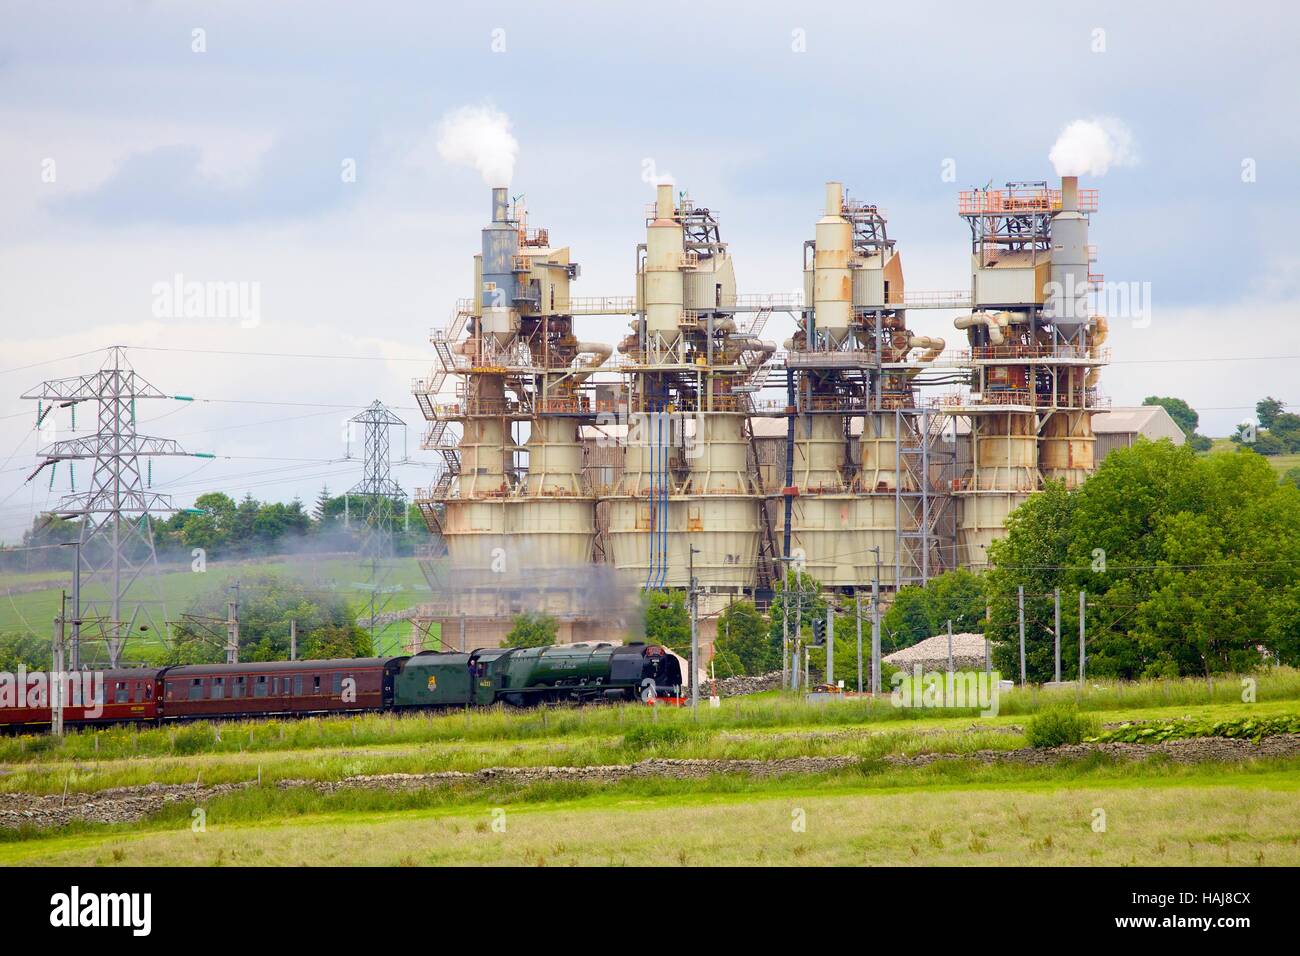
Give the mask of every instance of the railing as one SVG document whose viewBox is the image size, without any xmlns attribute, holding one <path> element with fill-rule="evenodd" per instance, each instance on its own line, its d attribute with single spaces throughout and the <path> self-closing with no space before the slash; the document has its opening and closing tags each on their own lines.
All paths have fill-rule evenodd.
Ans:
<svg viewBox="0 0 1300 956">
<path fill-rule="evenodd" d="M 900 304 L 906 306 L 921 307 L 925 306 L 962 308 L 970 302 L 971 294 L 969 290 L 951 290 L 947 291 L 920 291 L 899 293 L 892 291 L 885 296 L 886 304 Z"/>
<path fill-rule="evenodd" d="M 693 269 L 698 267 L 699 263 L 699 256 L 698 252 L 692 251 L 687 251 L 682 254 L 680 258 L 679 267 L 683 269 Z"/>
<path fill-rule="evenodd" d="M 1060 189 L 1037 189 L 964 190 L 959 193 L 958 211 L 960 215 L 971 215 L 1058 211 L 1062 209 L 1062 195 Z M 1078 189 L 1078 210 L 1088 212 L 1096 211 L 1098 207 L 1098 189 Z"/>
<path fill-rule="evenodd" d="M 1095 349 L 1070 345 L 1046 346 L 1015 345 L 978 346 L 967 350 L 953 350 L 945 353 L 946 358 L 971 358 L 977 360 L 1022 359 L 1074 359 L 1078 360 L 1095 359 L 1109 363 L 1111 352 L 1110 348 Z"/>
<path fill-rule="evenodd" d="M 554 313 L 569 315 L 599 315 L 630 314 L 636 311 L 636 297 L 578 297 L 565 300 L 557 300 L 552 309 Z"/>
<path fill-rule="evenodd" d="M 957 406 L 978 407 L 976 406 L 1020 405 L 1029 406 L 1033 405 L 1033 392 L 1017 389 L 985 393 L 977 398 L 968 393 L 954 393 L 931 397 L 926 401 L 931 407 L 938 408 Z"/>
<path fill-rule="evenodd" d="M 584 396 L 560 399 L 556 398 L 540 400 L 535 403 L 535 408 L 538 413 L 547 414 L 586 414 L 592 411 L 592 401 Z"/>
<path fill-rule="evenodd" d="M 1017 405 L 1035 408 L 1050 408 L 1100 411 L 1111 409 L 1112 398 L 1098 395 L 1095 389 L 1085 390 L 1081 404 L 1072 404 L 1069 395 L 1060 395 L 1054 406 L 1049 393 L 1039 396 L 1031 390 L 1016 389 L 992 391 L 977 395 L 962 392 L 930 397 L 925 402 L 929 407 L 939 409 L 955 407 L 979 408 Z"/>
</svg>

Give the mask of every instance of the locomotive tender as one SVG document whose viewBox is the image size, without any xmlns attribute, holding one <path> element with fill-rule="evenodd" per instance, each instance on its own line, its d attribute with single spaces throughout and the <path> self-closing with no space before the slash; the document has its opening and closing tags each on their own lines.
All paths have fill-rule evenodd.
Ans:
<svg viewBox="0 0 1300 956">
<path fill-rule="evenodd" d="M 188 665 L 104 671 L 101 699 L 64 705 L 64 724 L 69 727 L 195 719 L 238 719 L 263 716 L 306 715 L 488 706 L 498 703 L 519 707 L 554 702 L 642 701 L 646 703 L 682 703 L 682 674 L 677 657 L 661 646 L 636 642 L 625 645 L 598 644 L 556 645 L 522 649 L 486 648 L 465 653 L 425 651 L 409 656 L 281 662 Z M 51 725 L 52 715 L 48 694 L 10 688 L 17 693 L 0 693 L 0 730 L 39 730 Z"/>
</svg>

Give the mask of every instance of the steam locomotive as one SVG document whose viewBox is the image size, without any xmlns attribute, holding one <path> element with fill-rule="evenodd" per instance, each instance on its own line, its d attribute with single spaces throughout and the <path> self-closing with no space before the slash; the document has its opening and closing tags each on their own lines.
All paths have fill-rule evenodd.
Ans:
<svg viewBox="0 0 1300 956">
<path fill-rule="evenodd" d="M 518 707 L 557 702 L 640 701 L 649 704 L 682 704 L 682 677 L 679 659 L 664 647 L 636 642 L 620 646 L 602 643 L 514 649 L 488 648 L 463 653 L 426 651 L 410 656 L 282 662 L 190 665 L 74 673 L 72 693 L 64 692 L 63 724 L 67 727 L 196 719 L 221 719 L 488 706 L 498 703 Z M 0 681 L 0 729 L 11 731 L 48 729 L 53 717 L 45 675 L 32 674 L 19 681 Z"/>
</svg>

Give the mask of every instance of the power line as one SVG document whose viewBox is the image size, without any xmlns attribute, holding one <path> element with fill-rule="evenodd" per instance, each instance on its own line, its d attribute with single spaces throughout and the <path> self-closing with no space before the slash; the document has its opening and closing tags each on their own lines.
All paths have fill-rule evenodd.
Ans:
<svg viewBox="0 0 1300 956">
<path fill-rule="evenodd" d="M 178 353 L 220 355 L 243 357 L 284 358 L 356 361 L 402 362 L 430 365 L 434 358 L 411 358 L 315 353 L 273 352 L 185 348 L 149 346 L 132 346 L 133 350 Z"/>
</svg>

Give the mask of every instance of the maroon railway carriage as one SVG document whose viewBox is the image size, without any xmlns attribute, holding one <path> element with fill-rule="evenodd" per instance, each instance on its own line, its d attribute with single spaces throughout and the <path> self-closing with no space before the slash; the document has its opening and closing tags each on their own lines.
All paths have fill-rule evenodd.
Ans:
<svg viewBox="0 0 1300 956">
<path fill-rule="evenodd" d="M 65 727 L 105 725 L 117 723 L 156 720 L 159 715 L 163 668 L 120 668 L 100 671 L 71 671 L 69 676 L 82 683 L 80 696 L 66 692 L 63 718 Z M 52 722 L 49 690 L 43 683 L 49 677 L 42 673 L 40 689 L 31 684 L 34 673 L 26 675 L 24 688 L 7 687 L 0 694 L 0 730 L 48 730 Z"/>
<path fill-rule="evenodd" d="M 394 676 L 404 658 L 362 658 L 284 662 L 190 665 L 167 668 L 162 676 L 164 692 L 160 713 L 164 720 L 245 717 L 279 714 L 306 714 L 378 710 L 391 706 Z"/>
</svg>

